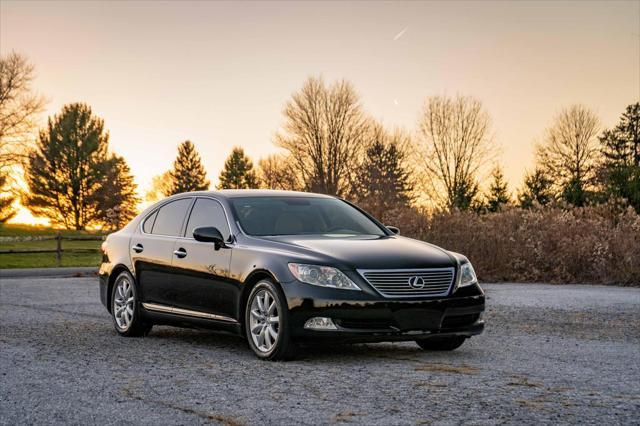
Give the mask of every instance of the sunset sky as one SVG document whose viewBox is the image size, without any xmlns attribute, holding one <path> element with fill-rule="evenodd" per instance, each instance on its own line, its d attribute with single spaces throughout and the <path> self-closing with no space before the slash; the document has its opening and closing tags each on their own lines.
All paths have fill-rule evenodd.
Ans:
<svg viewBox="0 0 640 426">
<path fill-rule="evenodd" d="M 103 118 L 111 135 L 111 149 L 127 158 L 143 194 L 153 177 L 170 168 L 179 142 L 192 139 L 202 156 L 210 178 L 215 183 L 224 160 L 234 145 L 242 146 L 254 160 L 277 151 L 271 140 L 282 122 L 281 108 L 309 75 L 322 75 L 328 81 L 341 78 L 351 81 L 360 94 L 366 111 L 386 124 L 415 131 L 420 109 L 427 95 L 471 95 L 481 100 L 493 118 L 494 141 L 501 147 L 501 160 L 512 187 L 519 186 L 525 168 L 532 166 L 533 146 L 560 108 L 579 102 L 597 111 L 605 127 L 614 125 L 627 105 L 640 100 L 640 2 L 361 2 L 147 2 L 37 2 L 1 0 L 0 5 L 0 52 L 4 55 L 13 49 L 27 56 L 37 68 L 36 89 L 50 99 L 42 119 L 59 111 L 63 104 L 78 101 L 89 103 L 96 114 Z"/>
</svg>

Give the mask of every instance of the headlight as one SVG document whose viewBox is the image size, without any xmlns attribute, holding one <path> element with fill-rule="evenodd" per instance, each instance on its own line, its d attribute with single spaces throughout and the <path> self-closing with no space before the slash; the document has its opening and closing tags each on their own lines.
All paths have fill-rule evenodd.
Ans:
<svg viewBox="0 0 640 426">
<path fill-rule="evenodd" d="M 318 286 L 342 289 L 351 290 L 361 290 L 358 286 L 339 270 L 333 267 L 312 265 L 292 263 L 289 263 L 289 269 L 296 279 L 302 282 Z"/>
<path fill-rule="evenodd" d="M 477 283 L 477 277 L 471 263 L 467 261 L 467 262 L 461 264 L 460 269 L 460 273 L 461 275 L 460 280 L 459 287 L 463 287 L 471 285 Z"/>
</svg>

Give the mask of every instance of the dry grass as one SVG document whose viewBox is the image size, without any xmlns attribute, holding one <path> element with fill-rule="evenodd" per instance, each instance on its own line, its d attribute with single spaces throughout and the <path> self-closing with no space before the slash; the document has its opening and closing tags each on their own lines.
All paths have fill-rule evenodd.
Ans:
<svg viewBox="0 0 640 426">
<path fill-rule="evenodd" d="M 528 210 L 510 208 L 498 213 L 480 214 L 460 212 L 435 214 L 431 218 L 411 210 L 398 215 L 395 224 L 401 227 L 404 235 L 412 236 L 465 255 L 472 261 L 480 279 L 489 282 L 513 281 L 518 282 L 591 283 L 640 286 L 640 216 L 633 209 L 610 203 L 580 208 L 550 207 Z"/>
</svg>

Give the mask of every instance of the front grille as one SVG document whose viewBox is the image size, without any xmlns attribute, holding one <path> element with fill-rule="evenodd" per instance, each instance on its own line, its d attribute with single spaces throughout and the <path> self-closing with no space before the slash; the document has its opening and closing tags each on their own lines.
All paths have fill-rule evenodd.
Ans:
<svg viewBox="0 0 640 426">
<path fill-rule="evenodd" d="M 389 297 L 429 297 L 444 296 L 448 294 L 454 278 L 454 267 L 448 268 L 419 269 L 413 270 L 359 270 L 360 274 L 380 293 L 384 296 Z"/>
</svg>

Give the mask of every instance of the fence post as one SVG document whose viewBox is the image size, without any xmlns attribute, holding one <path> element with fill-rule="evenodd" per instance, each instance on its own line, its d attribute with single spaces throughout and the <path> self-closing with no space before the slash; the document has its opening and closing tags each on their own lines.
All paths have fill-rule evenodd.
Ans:
<svg viewBox="0 0 640 426">
<path fill-rule="evenodd" d="M 57 266 L 60 267 L 62 266 L 62 236 L 60 231 L 59 230 L 56 234 L 56 250 L 57 262 Z"/>
</svg>

